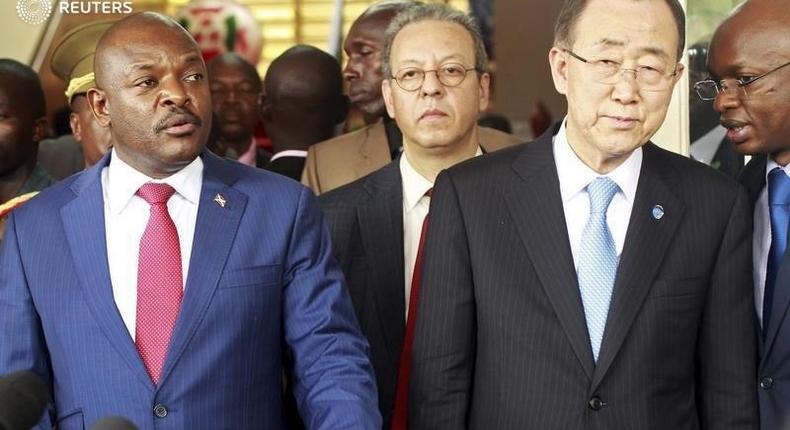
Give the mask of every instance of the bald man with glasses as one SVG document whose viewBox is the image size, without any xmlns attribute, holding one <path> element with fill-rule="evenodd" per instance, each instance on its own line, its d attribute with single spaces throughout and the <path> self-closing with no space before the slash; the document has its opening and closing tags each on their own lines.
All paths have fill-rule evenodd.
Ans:
<svg viewBox="0 0 790 430">
<path fill-rule="evenodd" d="M 756 309 L 761 325 L 760 356 L 758 372 L 761 427 L 766 430 L 790 428 L 790 293 L 790 257 L 787 253 L 788 225 L 790 221 L 790 116 L 790 42 L 786 32 L 790 25 L 790 13 L 784 0 L 750 0 L 724 21 L 716 31 L 711 42 L 708 67 L 711 79 L 699 82 L 694 85 L 701 99 L 713 101 L 713 105 L 720 114 L 720 120 L 739 153 L 753 156 L 741 175 L 741 181 L 749 192 L 753 206 L 754 221 L 752 247 L 754 294 Z"/>
</svg>

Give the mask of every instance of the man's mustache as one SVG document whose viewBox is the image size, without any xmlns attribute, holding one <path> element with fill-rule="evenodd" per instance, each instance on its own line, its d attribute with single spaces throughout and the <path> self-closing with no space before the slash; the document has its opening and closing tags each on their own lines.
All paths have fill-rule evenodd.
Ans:
<svg viewBox="0 0 790 430">
<path fill-rule="evenodd" d="M 172 126 L 190 123 L 199 126 L 203 125 L 200 117 L 185 109 L 179 108 L 174 108 L 168 116 L 157 122 L 153 130 L 157 133 Z"/>
</svg>

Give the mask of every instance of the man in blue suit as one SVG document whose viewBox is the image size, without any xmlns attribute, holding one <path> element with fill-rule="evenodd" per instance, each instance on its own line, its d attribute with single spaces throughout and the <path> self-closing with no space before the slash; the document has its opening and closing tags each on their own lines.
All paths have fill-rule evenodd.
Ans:
<svg viewBox="0 0 790 430">
<path fill-rule="evenodd" d="M 282 357 L 288 354 L 298 408 L 308 429 L 380 429 L 375 387 L 364 338 L 360 334 L 337 264 L 332 260 L 328 234 L 309 190 L 278 175 L 223 160 L 203 150 L 210 129 L 211 107 L 205 67 L 196 44 L 180 26 L 160 15 L 143 12 L 120 21 L 105 33 L 96 51 L 95 86 L 87 95 L 99 123 L 110 129 L 115 146 L 97 165 L 48 189 L 10 217 L 0 255 L 0 374 L 30 368 L 50 383 L 54 403 L 40 423 L 40 428 L 84 429 L 106 416 L 124 416 L 141 429 L 283 429 L 282 410 Z"/>
<path fill-rule="evenodd" d="M 790 99 L 790 40 L 787 36 L 790 25 L 790 13 L 784 0 L 750 1 L 744 3 L 717 28 L 711 41 L 708 59 L 708 69 L 711 79 L 695 84 L 700 98 L 713 101 L 713 106 L 720 114 L 720 122 L 727 130 L 727 138 L 733 142 L 738 153 L 753 156 L 739 178 L 749 193 L 753 207 L 753 224 L 752 255 L 756 308 L 761 326 L 758 392 L 761 428 L 765 430 L 790 430 L 790 290 L 790 255 L 787 251 L 788 225 L 790 221 Z"/>
</svg>

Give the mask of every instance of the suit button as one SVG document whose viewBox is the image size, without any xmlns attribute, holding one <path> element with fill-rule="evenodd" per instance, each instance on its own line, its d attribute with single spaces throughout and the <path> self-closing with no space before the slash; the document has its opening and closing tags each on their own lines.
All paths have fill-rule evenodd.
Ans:
<svg viewBox="0 0 790 430">
<path fill-rule="evenodd" d="M 154 408 L 154 415 L 158 418 L 164 418 L 167 416 L 168 412 L 165 406 L 161 404 L 156 404 Z"/>
<path fill-rule="evenodd" d="M 597 411 L 601 409 L 605 404 L 598 396 L 591 398 L 588 403 L 589 408 L 594 411 Z"/>
<path fill-rule="evenodd" d="M 770 377 L 763 377 L 760 382 L 760 387 L 763 389 L 768 390 L 772 388 L 774 380 Z"/>
</svg>

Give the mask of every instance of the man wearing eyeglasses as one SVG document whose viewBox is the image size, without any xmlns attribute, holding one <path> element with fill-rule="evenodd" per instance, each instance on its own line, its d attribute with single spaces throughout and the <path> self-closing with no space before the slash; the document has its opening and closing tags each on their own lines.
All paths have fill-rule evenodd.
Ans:
<svg viewBox="0 0 790 430">
<path fill-rule="evenodd" d="M 430 201 L 430 191 L 438 172 L 457 163 L 497 148 L 480 135 L 476 120 L 488 103 L 490 78 L 486 70 L 487 57 L 479 29 L 470 17 L 448 6 L 433 4 L 414 6 L 395 17 L 386 35 L 382 63 L 385 78 L 382 89 L 387 111 L 403 133 L 404 152 L 389 164 L 371 175 L 319 196 L 332 234 L 335 255 L 341 263 L 359 322 L 371 345 L 371 359 L 376 373 L 380 408 L 386 428 L 405 429 L 411 335 L 413 331 L 418 297 L 420 246 Z"/>
<path fill-rule="evenodd" d="M 689 429 L 757 429 L 755 328 L 750 276 L 750 218 L 747 195 L 737 183 L 704 165 L 661 149 L 649 141 L 663 122 L 674 86 L 682 74 L 685 18 L 678 0 L 566 0 L 559 16 L 549 60 L 556 89 L 567 97 L 568 111 L 564 121 L 531 144 L 507 149 L 452 167 L 438 176 L 434 189 L 428 238 L 425 246 L 409 401 L 409 429 Z"/>
<path fill-rule="evenodd" d="M 790 306 L 790 255 L 786 254 L 788 233 L 790 193 L 790 99 L 790 43 L 786 32 L 790 25 L 790 11 L 785 0 L 752 1 L 747 2 L 720 25 L 711 41 L 708 68 L 712 78 L 695 84 L 700 98 L 712 100 L 729 137 L 740 153 L 754 156 L 741 175 L 741 182 L 746 186 L 754 206 L 754 234 L 752 238 L 754 295 L 762 331 L 758 372 L 761 427 L 765 429 L 790 429 L 790 318 L 787 311 Z"/>
</svg>

